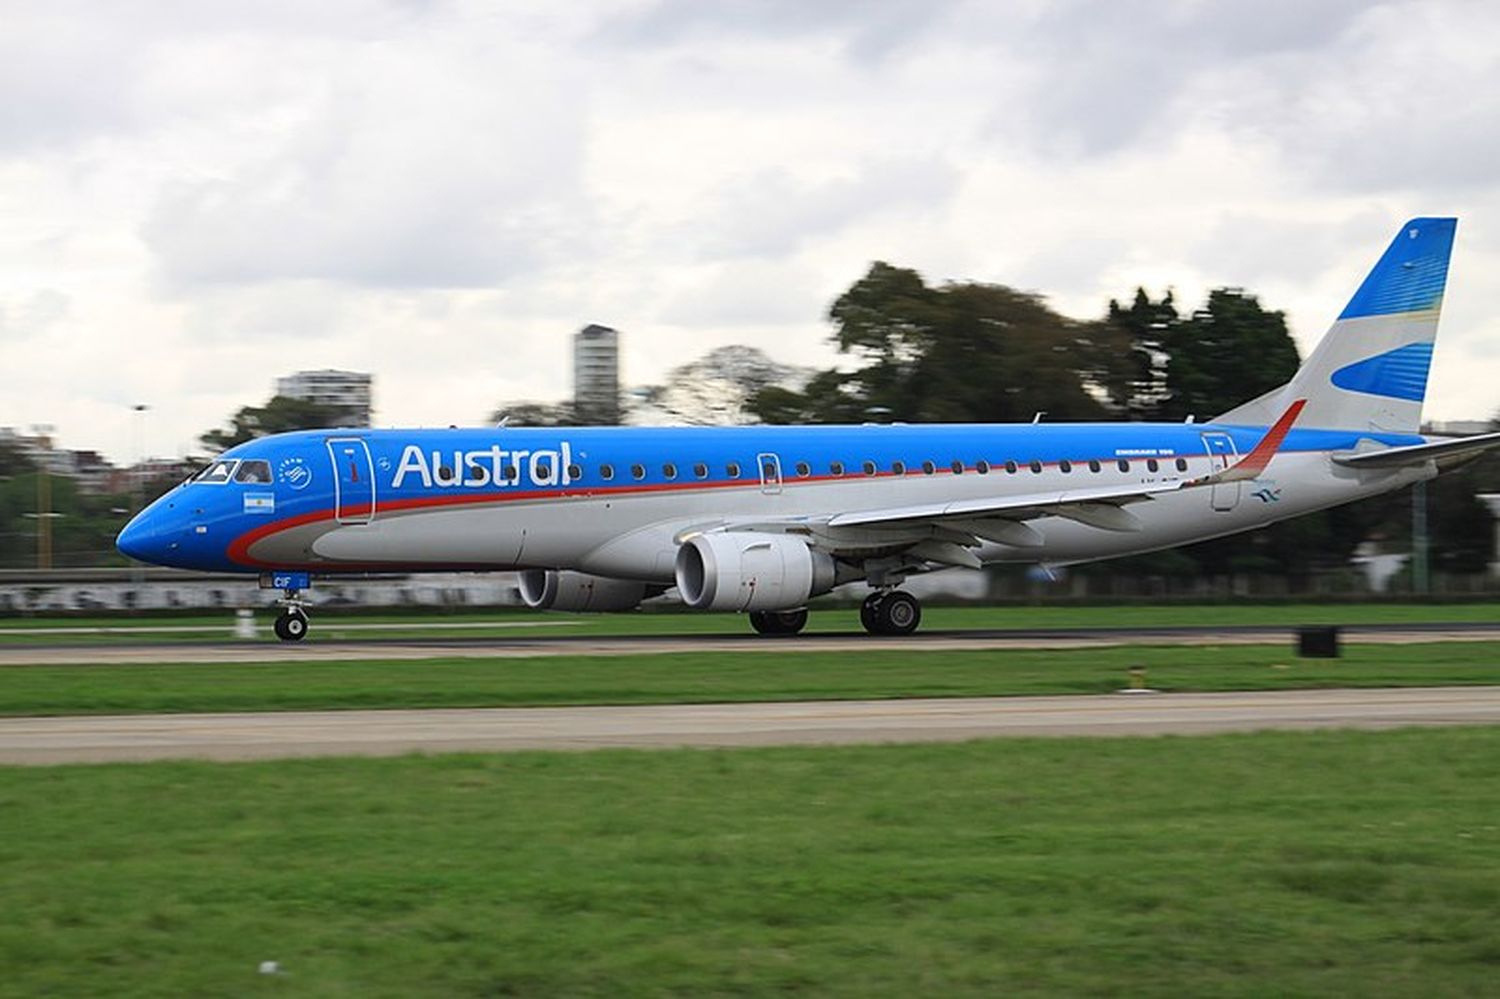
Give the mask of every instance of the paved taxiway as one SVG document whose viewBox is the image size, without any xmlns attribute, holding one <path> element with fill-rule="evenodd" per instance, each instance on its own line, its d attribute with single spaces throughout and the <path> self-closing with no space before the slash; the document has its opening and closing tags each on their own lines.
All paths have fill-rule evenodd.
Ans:
<svg viewBox="0 0 1500 999">
<path fill-rule="evenodd" d="M 927 631 L 901 638 L 871 636 L 862 632 L 820 633 L 768 638 L 747 633 L 613 636 L 575 636 L 552 634 L 518 636 L 331 639 L 315 635 L 303 643 L 225 640 L 216 642 L 135 640 L 111 645 L 48 642 L 0 645 L 0 667 L 51 664 L 112 665 L 209 662 L 218 663 L 529 657 L 558 655 L 595 656 L 716 652 L 833 652 L 1040 649 L 1084 649 L 1128 645 L 1235 645 L 1292 643 L 1297 629 L 1290 626 L 1204 626 L 1128 628 L 1012 629 Z M 1444 641 L 1500 641 L 1500 625 L 1454 623 L 1350 626 L 1342 629 L 1344 642 L 1354 644 L 1407 644 Z"/>
<path fill-rule="evenodd" d="M 1004 736 L 1104 736 L 1339 727 L 1375 729 L 1417 725 L 1500 724 L 1500 686 L 1475 687 L 1289 691 L 1246 693 L 1111 695 L 512 709 L 454 709 L 30 718 L 0 719 L 0 763 L 41 764 L 69 762 L 180 759 L 232 760 L 337 755 L 391 755 L 399 753 L 624 747 L 790 745 L 949 741 Z"/>
</svg>

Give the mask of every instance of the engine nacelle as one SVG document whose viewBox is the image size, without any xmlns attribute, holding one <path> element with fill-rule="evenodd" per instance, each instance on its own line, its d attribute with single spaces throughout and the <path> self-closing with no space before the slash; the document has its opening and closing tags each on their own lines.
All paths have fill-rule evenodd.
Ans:
<svg viewBox="0 0 1500 999">
<path fill-rule="evenodd" d="M 565 570 L 530 569 L 520 572 L 519 586 L 521 598 L 528 607 L 543 610 L 608 612 L 634 609 L 654 591 L 658 593 L 662 589 L 643 582 L 606 577 Z"/>
<path fill-rule="evenodd" d="M 678 551 L 675 564 L 676 582 L 684 603 L 695 609 L 729 611 L 785 610 L 800 607 L 812 596 L 830 591 L 836 582 L 836 566 L 832 556 L 812 550 L 804 540 L 792 535 L 746 532 L 719 532 L 696 535 L 682 544 Z"/>
</svg>

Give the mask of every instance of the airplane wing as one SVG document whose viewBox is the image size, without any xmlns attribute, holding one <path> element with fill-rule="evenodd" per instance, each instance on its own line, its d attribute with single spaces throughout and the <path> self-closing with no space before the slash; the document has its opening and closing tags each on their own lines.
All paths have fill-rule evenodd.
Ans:
<svg viewBox="0 0 1500 999">
<path fill-rule="evenodd" d="M 1359 469 L 1391 469 L 1418 465 L 1434 460 L 1447 464 L 1455 464 L 1477 457 L 1486 451 L 1500 447 L 1500 431 L 1467 437 L 1428 442 L 1422 444 L 1335 455 L 1332 460 L 1338 464 Z"/>
<path fill-rule="evenodd" d="M 1191 483 L 1182 481 L 1124 487 L 1104 487 L 1032 493 L 1002 497 L 951 501 L 942 503 L 868 510 L 835 514 L 824 522 L 830 527 L 885 525 L 953 519 L 968 519 L 1001 516 L 1018 520 L 1050 515 L 1069 516 L 1072 511 L 1112 506 L 1119 510 L 1125 504 L 1151 499 L 1158 494 L 1180 490 Z"/>
</svg>

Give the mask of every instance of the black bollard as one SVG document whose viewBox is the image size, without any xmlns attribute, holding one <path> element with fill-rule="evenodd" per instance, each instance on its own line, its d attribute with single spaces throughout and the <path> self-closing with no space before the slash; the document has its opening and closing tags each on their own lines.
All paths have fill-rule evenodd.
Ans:
<svg viewBox="0 0 1500 999">
<path fill-rule="evenodd" d="M 1298 627 L 1297 634 L 1298 643 L 1297 648 L 1299 657 L 1312 658 L 1338 658 L 1340 654 L 1339 634 L 1341 629 L 1337 626 Z"/>
</svg>

